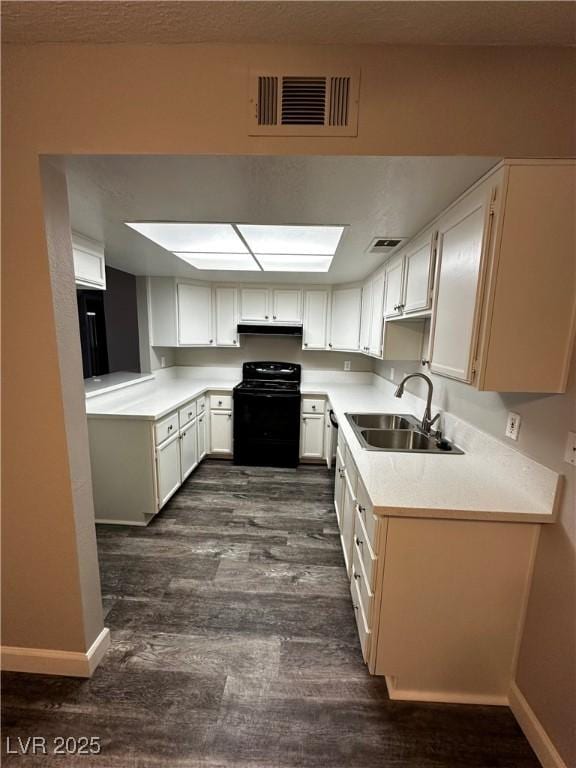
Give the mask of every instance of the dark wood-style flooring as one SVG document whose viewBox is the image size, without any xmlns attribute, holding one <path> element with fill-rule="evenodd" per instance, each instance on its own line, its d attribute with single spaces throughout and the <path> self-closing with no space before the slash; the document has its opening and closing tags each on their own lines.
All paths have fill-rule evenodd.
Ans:
<svg viewBox="0 0 576 768">
<path fill-rule="evenodd" d="M 127 767 L 277 768 L 538 768 L 538 762 L 507 708 L 390 702 L 383 678 L 370 677 L 362 661 L 332 503 L 332 476 L 320 466 L 286 470 L 235 467 L 226 462 L 207 461 L 200 467 L 148 528 L 97 527 L 106 623 L 112 631 L 112 647 L 91 680 L 10 673 L 3 674 L 3 765 Z M 6 756 L 6 737 L 31 736 L 100 736 L 103 752 L 97 756 Z"/>
</svg>

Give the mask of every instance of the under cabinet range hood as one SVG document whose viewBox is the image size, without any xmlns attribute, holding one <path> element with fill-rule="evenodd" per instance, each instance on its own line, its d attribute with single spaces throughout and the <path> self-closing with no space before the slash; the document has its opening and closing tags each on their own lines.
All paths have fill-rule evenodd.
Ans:
<svg viewBox="0 0 576 768">
<path fill-rule="evenodd" d="M 302 325 L 284 325 L 267 323 L 265 324 L 238 324 L 237 329 L 238 334 L 251 335 L 281 336 L 296 337 L 302 338 L 303 334 Z"/>
</svg>

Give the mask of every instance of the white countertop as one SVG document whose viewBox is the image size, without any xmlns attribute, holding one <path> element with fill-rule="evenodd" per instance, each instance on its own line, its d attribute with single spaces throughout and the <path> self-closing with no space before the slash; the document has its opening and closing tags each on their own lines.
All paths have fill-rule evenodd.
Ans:
<svg viewBox="0 0 576 768">
<path fill-rule="evenodd" d="M 464 455 L 407 453 L 368 451 L 361 446 L 345 416 L 346 412 L 405 412 L 421 417 L 422 401 L 407 393 L 401 401 L 393 397 L 393 387 L 378 377 L 373 378 L 374 384 L 352 383 L 330 383 L 335 378 L 323 374 L 315 381 L 305 377 L 300 390 L 303 395 L 315 394 L 328 396 L 340 427 L 376 513 L 395 516 L 473 519 L 500 521 L 554 522 L 562 477 L 556 473 L 490 436 L 447 414 L 442 415 L 445 436 L 465 451 Z M 239 381 L 239 376 L 228 374 L 203 378 L 197 368 L 196 375 L 158 376 L 156 380 L 146 380 L 126 388 L 86 400 L 88 418 L 133 418 L 155 420 L 182 406 L 189 400 L 206 392 L 231 390 Z"/>
</svg>

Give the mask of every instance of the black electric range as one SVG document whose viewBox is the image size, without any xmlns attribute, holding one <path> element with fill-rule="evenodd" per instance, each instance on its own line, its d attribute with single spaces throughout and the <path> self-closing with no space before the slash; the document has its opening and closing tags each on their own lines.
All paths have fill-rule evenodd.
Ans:
<svg viewBox="0 0 576 768">
<path fill-rule="evenodd" d="M 301 368 L 299 364 L 264 361 L 243 363 L 243 380 L 233 390 L 234 410 L 234 429 L 233 436 L 235 464 L 263 466 L 296 467 L 299 459 L 300 423 L 300 390 Z"/>
</svg>

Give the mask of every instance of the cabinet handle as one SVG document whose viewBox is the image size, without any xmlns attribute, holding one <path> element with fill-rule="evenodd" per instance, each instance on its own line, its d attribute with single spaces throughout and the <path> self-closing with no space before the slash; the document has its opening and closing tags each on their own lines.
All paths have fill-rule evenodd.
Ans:
<svg viewBox="0 0 576 768">
<path fill-rule="evenodd" d="M 269 319 L 269 315 L 265 315 L 265 319 Z"/>
<path fill-rule="evenodd" d="M 362 505 L 357 505 L 357 508 L 360 514 L 363 515 L 365 514 L 366 510 Z"/>
<path fill-rule="evenodd" d="M 202 423 L 203 421 L 203 417 L 200 417 L 199 419 L 199 423 Z"/>
<path fill-rule="evenodd" d="M 273 315 L 273 319 L 276 320 L 277 318 L 277 316 L 275 315 Z"/>
<path fill-rule="evenodd" d="M 331 342 L 330 344 L 329 342 L 328 347 L 332 348 L 332 346 L 333 346 Z"/>
<path fill-rule="evenodd" d="M 231 418 L 231 414 L 227 414 L 229 415 L 227 417 L 229 421 Z"/>
<path fill-rule="evenodd" d="M 316 410 L 316 405 L 312 405 L 312 410 Z"/>
<path fill-rule="evenodd" d="M 422 361 L 421 359 L 421 364 L 424 366 L 429 366 L 430 364 L 430 360 L 423 359 Z"/>
<path fill-rule="evenodd" d="M 353 604 L 353 608 L 356 612 L 357 611 L 359 607 L 358 604 L 354 603 Z"/>
<path fill-rule="evenodd" d="M 221 406 L 223 401 L 219 400 L 218 403 L 219 406 Z"/>
<path fill-rule="evenodd" d="M 233 340 L 233 344 L 237 344 L 237 340 Z"/>
<path fill-rule="evenodd" d="M 357 546 L 359 546 L 359 547 L 363 545 L 363 541 L 358 538 L 360 537 L 356 536 L 355 539 Z"/>
<path fill-rule="evenodd" d="M 304 344 L 304 347 L 308 347 L 308 343 L 306 341 Z"/>
<path fill-rule="evenodd" d="M 188 417 L 191 417 L 192 416 L 192 412 L 188 412 Z"/>
<path fill-rule="evenodd" d="M 169 425 L 168 428 L 168 432 L 172 431 L 173 427 L 173 425 Z"/>
<path fill-rule="evenodd" d="M 361 579 L 361 575 L 357 573 L 354 573 L 354 578 L 355 580 L 359 580 Z"/>
<path fill-rule="evenodd" d="M 213 344 L 213 339 L 210 339 L 209 343 L 212 344 Z"/>
</svg>

